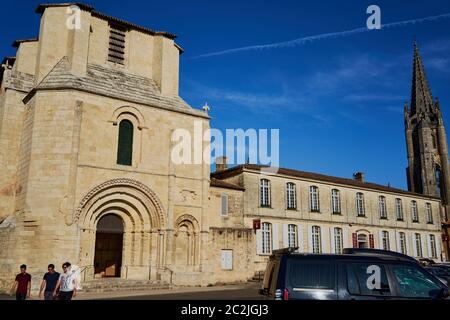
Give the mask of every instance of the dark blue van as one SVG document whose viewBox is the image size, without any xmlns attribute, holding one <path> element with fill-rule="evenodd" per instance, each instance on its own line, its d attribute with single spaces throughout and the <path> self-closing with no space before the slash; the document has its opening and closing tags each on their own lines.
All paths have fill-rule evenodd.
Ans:
<svg viewBox="0 0 450 320">
<path fill-rule="evenodd" d="M 403 299 L 445 299 L 449 297 L 449 288 L 433 275 L 424 269 L 414 258 L 394 252 L 372 249 L 344 249 L 343 254 L 307 254 L 295 253 L 296 248 L 275 250 L 269 259 L 260 292 L 266 299 L 285 300 L 317 300 L 380 300 Z"/>
</svg>

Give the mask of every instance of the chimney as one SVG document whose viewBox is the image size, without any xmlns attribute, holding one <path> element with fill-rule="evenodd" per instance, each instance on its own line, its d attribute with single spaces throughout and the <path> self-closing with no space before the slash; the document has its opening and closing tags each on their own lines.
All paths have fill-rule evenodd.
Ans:
<svg viewBox="0 0 450 320">
<path fill-rule="evenodd" d="M 216 172 L 223 171 L 227 169 L 228 168 L 227 163 L 227 158 L 225 156 L 221 156 L 216 158 Z"/>
<path fill-rule="evenodd" d="M 353 174 L 353 178 L 358 181 L 364 183 L 365 181 L 364 177 L 364 173 L 362 172 L 357 172 Z"/>
</svg>

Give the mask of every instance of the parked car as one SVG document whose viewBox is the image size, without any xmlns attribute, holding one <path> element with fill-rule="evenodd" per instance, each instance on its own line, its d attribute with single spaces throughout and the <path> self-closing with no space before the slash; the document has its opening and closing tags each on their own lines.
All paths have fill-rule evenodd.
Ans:
<svg viewBox="0 0 450 320">
<path fill-rule="evenodd" d="M 449 286 L 450 282 L 450 271 L 447 271 L 445 268 L 436 266 L 437 265 L 432 265 L 434 266 L 429 266 L 425 267 L 425 269 L 435 276 L 442 282 L 447 286 Z"/>
<path fill-rule="evenodd" d="M 343 254 L 303 254 L 295 252 L 296 248 L 275 250 L 268 261 L 260 294 L 267 299 L 283 300 L 300 299 L 343 300 L 381 300 L 404 299 L 446 299 L 450 295 L 448 287 L 437 278 L 421 266 L 418 261 L 408 256 L 389 251 L 369 249 L 345 249 Z"/>
</svg>

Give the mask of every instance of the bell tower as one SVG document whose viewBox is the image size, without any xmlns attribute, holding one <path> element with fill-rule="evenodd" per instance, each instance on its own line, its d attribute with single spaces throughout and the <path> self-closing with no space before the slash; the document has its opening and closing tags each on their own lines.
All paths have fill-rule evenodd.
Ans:
<svg viewBox="0 0 450 320">
<path fill-rule="evenodd" d="M 406 143 L 407 143 L 408 166 L 407 170 L 408 190 L 430 196 L 441 197 L 444 206 L 448 205 L 450 200 L 450 175 L 448 153 L 448 147 L 445 129 L 438 99 L 433 100 L 417 44 L 415 42 L 414 47 L 414 58 L 411 101 L 410 108 L 406 103 L 404 110 Z"/>
</svg>

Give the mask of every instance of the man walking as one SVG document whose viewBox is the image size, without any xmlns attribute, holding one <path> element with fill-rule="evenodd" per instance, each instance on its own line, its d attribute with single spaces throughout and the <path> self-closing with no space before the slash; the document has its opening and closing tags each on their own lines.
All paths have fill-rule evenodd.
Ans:
<svg viewBox="0 0 450 320">
<path fill-rule="evenodd" d="M 76 280 L 76 276 L 75 272 L 71 270 L 71 265 L 69 262 L 65 262 L 62 266 L 63 270 L 63 274 L 60 274 L 59 279 L 55 288 L 53 292 L 53 296 L 56 297 L 59 288 L 58 300 L 70 300 L 76 296 L 76 289 L 77 285 Z"/>
<path fill-rule="evenodd" d="M 31 287 L 31 275 L 26 272 L 26 268 L 27 268 L 25 264 L 20 265 L 20 273 L 16 275 L 15 281 L 11 289 L 11 294 L 16 294 L 16 300 L 26 300 L 26 298 L 30 298 L 31 297 L 30 293 Z"/>
<path fill-rule="evenodd" d="M 42 298 L 42 293 L 44 290 L 44 299 L 47 300 L 54 300 L 54 296 L 53 294 L 60 276 L 60 274 L 59 273 L 55 271 L 55 267 L 53 264 L 49 264 L 48 267 L 48 272 L 46 273 L 45 274 L 41 283 L 39 294 L 39 298 L 43 299 Z"/>
</svg>

